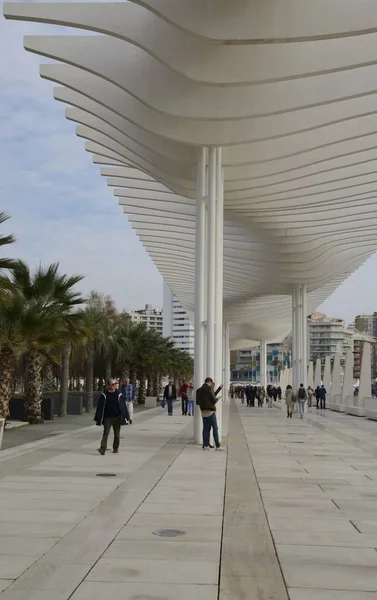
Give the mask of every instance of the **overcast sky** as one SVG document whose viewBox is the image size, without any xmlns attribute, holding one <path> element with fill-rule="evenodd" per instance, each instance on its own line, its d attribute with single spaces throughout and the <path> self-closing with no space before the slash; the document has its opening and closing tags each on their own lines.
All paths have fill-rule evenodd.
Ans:
<svg viewBox="0 0 377 600">
<path fill-rule="evenodd" d="M 24 51 L 22 41 L 24 34 L 52 33 L 67 33 L 67 30 L 34 24 L 6 21 L 0 17 L 0 207 L 12 216 L 11 220 L 2 228 L 15 234 L 17 241 L 8 254 L 25 259 L 30 265 L 59 261 L 63 272 L 85 274 L 82 290 L 88 293 L 92 288 L 110 294 L 116 301 L 118 308 L 138 308 L 147 303 L 162 304 L 162 279 L 138 239 L 99 172 L 99 167 L 93 165 L 91 156 L 84 149 L 84 141 L 75 136 L 75 125 L 67 121 L 64 116 L 65 106 L 52 99 L 53 84 L 39 78 L 39 63 L 47 61 Z M 320 309 L 331 316 L 343 317 L 349 323 L 357 313 L 377 311 L 377 256 L 375 255 L 356 273 L 349 278 Z"/>
</svg>

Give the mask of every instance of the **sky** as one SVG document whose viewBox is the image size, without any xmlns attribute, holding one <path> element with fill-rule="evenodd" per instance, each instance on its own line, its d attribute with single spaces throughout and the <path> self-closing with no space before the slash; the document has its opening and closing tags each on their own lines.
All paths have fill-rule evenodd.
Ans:
<svg viewBox="0 0 377 600">
<path fill-rule="evenodd" d="M 3 227 L 1 233 L 14 233 L 17 241 L 8 251 L 9 256 L 22 258 L 32 267 L 59 261 L 62 272 L 85 275 L 80 289 L 86 294 L 93 289 L 112 295 L 119 309 L 141 308 L 146 303 L 162 305 L 162 279 L 106 184 L 106 180 L 100 176 L 98 166 L 93 164 L 91 155 L 85 152 L 83 140 L 76 137 L 74 124 L 67 121 L 64 116 L 65 106 L 52 98 L 53 84 L 39 78 L 39 64 L 48 60 L 26 52 L 23 48 L 23 34 L 79 33 L 74 30 L 36 24 L 7 21 L 0 15 L 0 208 L 12 217 Z M 377 255 L 374 255 L 335 292 L 319 309 L 329 315 L 343 318 L 349 323 L 359 314 L 377 311 Z"/>
</svg>

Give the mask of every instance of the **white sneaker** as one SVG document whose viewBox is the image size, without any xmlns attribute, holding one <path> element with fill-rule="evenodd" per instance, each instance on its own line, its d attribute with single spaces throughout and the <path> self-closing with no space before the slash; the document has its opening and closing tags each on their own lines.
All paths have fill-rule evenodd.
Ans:
<svg viewBox="0 0 377 600">
<path fill-rule="evenodd" d="M 220 451 L 223 449 L 220 447 L 216 447 L 216 451 Z"/>
</svg>

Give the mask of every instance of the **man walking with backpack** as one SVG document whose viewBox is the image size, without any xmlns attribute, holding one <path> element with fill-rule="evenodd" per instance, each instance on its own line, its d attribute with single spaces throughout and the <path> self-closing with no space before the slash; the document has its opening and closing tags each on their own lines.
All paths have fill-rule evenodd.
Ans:
<svg viewBox="0 0 377 600">
<path fill-rule="evenodd" d="M 303 383 L 301 383 L 297 395 L 299 410 L 300 418 L 302 419 L 304 415 L 305 409 L 305 403 L 307 400 L 307 393 L 306 391 Z"/>
</svg>

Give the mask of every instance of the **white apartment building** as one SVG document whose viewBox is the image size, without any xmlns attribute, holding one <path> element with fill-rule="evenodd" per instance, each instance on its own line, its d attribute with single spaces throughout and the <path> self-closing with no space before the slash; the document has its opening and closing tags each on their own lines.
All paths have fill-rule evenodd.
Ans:
<svg viewBox="0 0 377 600">
<path fill-rule="evenodd" d="M 164 281 L 163 308 L 163 335 L 172 339 L 177 347 L 188 352 L 194 358 L 194 328 L 190 321 L 189 317 L 179 301 L 174 295 L 167 284 Z"/>
<path fill-rule="evenodd" d="M 346 329 L 344 320 L 336 318 L 330 318 L 324 315 L 313 320 L 309 319 L 308 324 L 309 328 L 310 354 L 310 358 L 321 358 L 323 364 L 327 355 L 333 357 L 335 353 L 340 352 L 341 360 L 346 358 L 347 349 L 353 347 L 353 331 Z"/>
<path fill-rule="evenodd" d="M 148 329 L 153 329 L 158 331 L 162 336 L 163 332 L 163 309 L 160 307 L 155 307 L 150 304 L 146 304 L 144 309 L 136 310 L 129 313 L 132 321 L 139 323 L 144 323 Z"/>
</svg>

